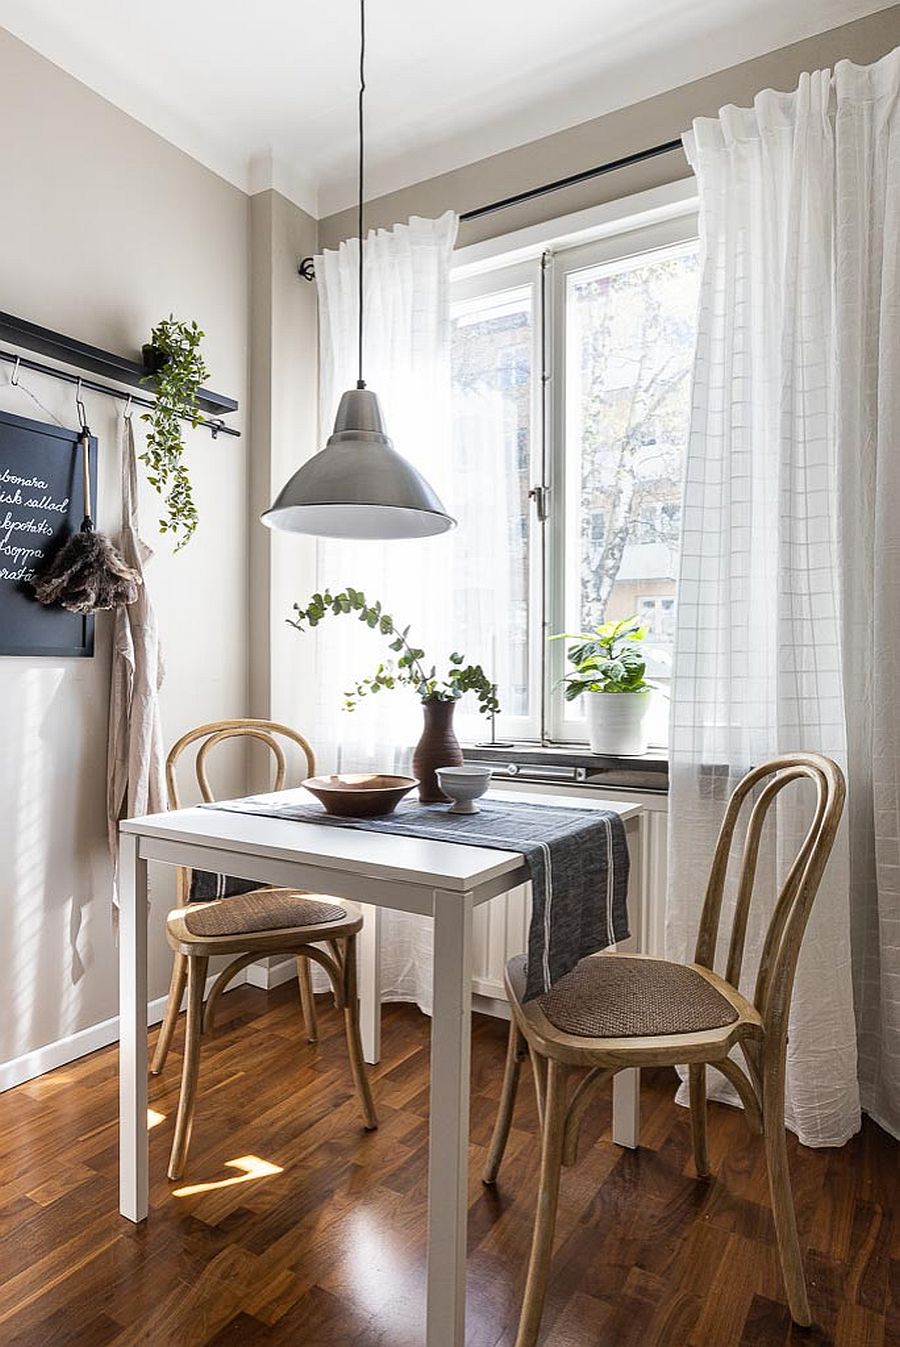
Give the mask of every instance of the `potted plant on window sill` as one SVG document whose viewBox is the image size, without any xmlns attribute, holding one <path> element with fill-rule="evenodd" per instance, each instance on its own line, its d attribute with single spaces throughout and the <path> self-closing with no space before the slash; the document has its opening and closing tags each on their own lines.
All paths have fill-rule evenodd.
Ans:
<svg viewBox="0 0 900 1347">
<path fill-rule="evenodd" d="M 449 668 L 445 678 L 439 679 L 435 665 L 428 668 L 424 651 L 412 645 L 408 638 L 409 626 L 400 630 L 378 601 L 371 605 L 362 592 L 348 586 L 343 591 L 316 593 L 305 606 L 293 604 L 296 616 L 288 622 L 300 631 L 315 627 L 329 614 L 336 616 L 353 614 L 370 628 L 391 639 L 389 648 L 398 658 L 379 663 L 373 674 L 357 682 L 344 696 L 344 708 L 351 712 L 363 696 L 404 686 L 413 688 L 421 700 L 424 718 L 423 732 L 413 753 L 412 767 L 419 784 L 419 798 L 424 803 L 444 802 L 448 800 L 438 784 L 435 770 L 441 767 L 462 765 L 463 754 L 453 728 L 453 715 L 457 701 L 469 690 L 476 694 L 480 712 L 488 716 L 500 711 L 495 688 L 480 665 L 467 664 L 464 655 L 454 651 L 449 657 Z"/>
<path fill-rule="evenodd" d="M 654 686 L 645 680 L 646 662 L 638 645 L 648 634 L 637 617 L 599 624 L 592 633 L 562 634 L 549 638 L 553 640 L 573 640 L 579 642 L 567 650 L 567 658 L 574 667 L 562 680 L 567 702 L 584 696 L 590 748 L 593 752 L 612 755 L 637 756 L 646 753 L 648 745 L 646 723 Z"/>
</svg>

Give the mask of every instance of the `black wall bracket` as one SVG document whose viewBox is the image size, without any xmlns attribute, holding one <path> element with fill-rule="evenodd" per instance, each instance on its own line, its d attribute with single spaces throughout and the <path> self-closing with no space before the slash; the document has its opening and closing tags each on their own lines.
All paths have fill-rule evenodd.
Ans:
<svg viewBox="0 0 900 1347">
<path fill-rule="evenodd" d="M 40 353 L 77 370 L 100 375 L 127 387 L 144 388 L 152 395 L 152 385 L 143 384 L 148 372 L 142 363 L 100 349 L 9 314 L 0 312 L 0 341 L 16 347 Z M 216 418 L 239 409 L 238 400 L 201 388 L 198 396 L 199 406 L 212 419 L 202 423 L 214 432 L 237 436 L 241 433 Z M 0 351 L 0 359 L 72 383 L 81 382 L 84 388 L 122 399 L 128 396 L 119 390 L 87 378 L 82 378 L 59 369 Z M 132 395 L 132 401 L 139 405 L 153 406 L 152 398 Z"/>
</svg>

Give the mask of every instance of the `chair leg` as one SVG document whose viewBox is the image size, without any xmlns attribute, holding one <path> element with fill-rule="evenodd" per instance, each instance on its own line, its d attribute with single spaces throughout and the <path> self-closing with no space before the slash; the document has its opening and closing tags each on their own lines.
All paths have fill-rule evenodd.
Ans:
<svg viewBox="0 0 900 1347">
<path fill-rule="evenodd" d="M 163 1020 L 159 1033 L 150 1069 L 152 1075 L 160 1074 L 164 1066 L 171 1044 L 177 1020 L 179 1016 L 187 978 L 187 957 L 177 952 L 174 957 L 169 991 Z"/>
<path fill-rule="evenodd" d="M 524 1038 L 514 1020 L 511 1019 L 501 1097 L 488 1156 L 483 1173 L 483 1183 L 495 1184 L 508 1140 L 520 1077 L 522 1059 L 527 1051 Z"/>
<path fill-rule="evenodd" d="M 790 1180 L 784 1120 L 784 1064 L 782 1059 L 780 1070 L 771 1068 L 765 1072 L 763 1098 L 763 1132 L 777 1241 L 790 1313 L 795 1323 L 806 1328 L 812 1322 L 808 1299 Z"/>
<path fill-rule="evenodd" d="M 318 1038 L 316 1006 L 312 986 L 311 961 L 303 955 L 297 955 L 297 972 L 299 993 L 306 1037 L 309 1043 L 316 1043 Z"/>
<path fill-rule="evenodd" d="M 689 1083 L 690 1109 L 695 1169 L 699 1177 L 708 1177 L 710 1172 L 708 1150 L 707 1109 L 707 1085 L 705 1064 L 690 1064 L 689 1069 Z"/>
<path fill-rule="evenodd" d="M 545 1117 L 545 1104 L 547 1088 L 547 1060 L 535 1051 L 529 1050 L 534 1084 L 539 1123 L 539 1127 L 543 1130 Z"/>
<path fill-rule="evenodd" d="M 336 939 L 331 939 L 328 943 L 334 959 L 339 968 L 343 971 L 343 962 L 344 954 L 341 947 L 341 942 Z M 340 999 L 335 991 L 334 998 L 335 1009 L 341 1010 Z"/>
<path fill-rule="evenodd" d="M 564 1064 L 550 1059 L 547 1066 L 547 1085 L 544 1103 L 544 1122 L 542 1138 L 541 1167 L 538 1203 L 525 1291 L 515 1347 L 536 1347 L 545 1299 L 555 1229 L 563 1151 L 567 1105 L 567 1085 L 569 1070 Z"/>
<path fill-rule="evenodd" d="M 230 962 L 217 976 L 206 997 L 202 1029 L 203 1034 L 209 1034 L 214 1030 L 216 1013 L 219 1000 L 229 983 L 239 971 L 256 961 L 257 957 L 256 952 L 240 956 Z"/>
<path fill-rule="evenodd" d="M 352 1075 L 359 1098 L 366 1130 L 377 1130 L 378 1120 L 372 1095 L 368 1073 L 364 1059 L 360 1034 L 359 1003 L 357 984 L 357 962 L 356 935 L 350 935 L 346 940 L 344 948 L 342 974 L 343 983 L 342 994 L 346 1040 Z"/>
<path fill-rule="evenodd" d="M 203 1008 L 203 1000 L 208 962 L 208 957 L 191 957 L 185 960 L 188 964 L 188 998 L 186 1032 L 181 1086 L 174 1137 L 169 1161 L 168 1176 L 171 1180 L 180 1179 L 183 1173 L 190 1140 L 198 1079 Z"/>
</svg>

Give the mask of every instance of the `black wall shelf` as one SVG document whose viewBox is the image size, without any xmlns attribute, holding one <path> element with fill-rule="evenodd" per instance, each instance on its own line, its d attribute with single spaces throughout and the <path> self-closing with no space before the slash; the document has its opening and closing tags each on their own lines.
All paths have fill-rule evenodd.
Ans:
<svg viewBox="0 0 900 1347">
<path fill-rule="evenodd" d="M 0 340 L 12 345 L 43 354 L 72 367 L 99 375 L 130 387 L 142 387 L 152 392 L 152 384 L 145 386 L 142 382 L 147 373 L 143 364 L 89 345 L 9 314 L 0 312 Z M 237 400 L 203 389 L 198 396 L 200 407 L 208 415 L 215 417 L 238 410 L 239 404 Z"/>
</svg>

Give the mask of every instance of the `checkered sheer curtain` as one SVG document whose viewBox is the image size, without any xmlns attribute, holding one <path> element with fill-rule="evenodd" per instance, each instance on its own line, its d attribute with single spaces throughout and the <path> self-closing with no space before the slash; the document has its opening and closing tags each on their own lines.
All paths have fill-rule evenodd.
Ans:
<svg viewBox="0 0 900 1347">
<path fill-rule="evenodd" d="M 704 261 L 686 473 L 671 716 L 668 943 L 671 956 L 691 959 L 708 868 L 727 793 L 748 768 L 777 753 L 797 749 L 824 751 L 849 769 L 851 805 L 812 915 L 798 970 L 789 1044 L 786 1121 L 808 1145 L 842 1144 L 859 1127 L 860 1103 L 888 1126 L 900 1131 L 900 837 L 896 780 L 900 735 L 900 686 L 893 674 L 900 630 L 900 470 L 898 466 L 898 220 L 900 216 L 900 52 L 867 70 L 849 64 L 803 77 L 795 93 L 761 93 L 752 109 L 724 108 L 718 119 L 698 121 L 685 143 L 700 183 Z M 775 833 L 760 864 L 760 891 L 748 935 L 743 987 L 750 994 L 773 900 L 808 821 L 810 801 L 800 795 L 779 806 Z"/>
</svg>

